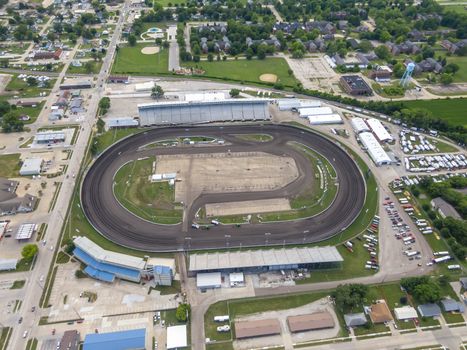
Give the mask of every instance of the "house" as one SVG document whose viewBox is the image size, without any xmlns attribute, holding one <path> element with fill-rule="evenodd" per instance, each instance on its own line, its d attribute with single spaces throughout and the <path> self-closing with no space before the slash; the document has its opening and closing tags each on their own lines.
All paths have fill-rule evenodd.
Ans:
<svg viewBox="0 0 467 350">
<path fill-rule="evenodd" d="M 348 26 L 348 21 L 346 20 L 339 20 L 337 26 L 339 30 L 347 30 Z"/>
<path fill-rule="evenodd" d="M 350 45 L 353 50 L 357 49 L 359 46 L 359 41 L 358 43 L 357 39 L 353 38 L 349 38 L 348 40 L 347 38 L 347 43 Z"/>
<path fill-rule="evenodd" d="M 0 216 L 9 215 L 14 215 L 18 213 L 25 213 L 33 211 L 35 208 L 37 200 L 37 197 L 27 194 L 23 197 L 17 197 L 6 201 L 0 202 Z"/>
<path fill-rule="evenodd" d="M 441 303 L 443 308 L 445 312 L 464 312 L 465 310 L 465 308 L 463 304 L 455 300 L 450 298 L 446 298 L 446 299 L 441 300 Z"/>
<path fill-rule="evenodd" d="M 463 277 L 462 278 L 461 277 L 459 281 L 461 284 L 463 289 L 467 290 L 467 277 Z"/>
<path fill-rule="evenodd" d="M 440 307 L 436 304 L 432 303 L 428 303 L 426 304 L 422 304 L 417 307 L 417 308 L 419 312 L 422 317 L 436 317 L 440 315 L 441 311 Z"/>
<path fill-rule="evenodd" d="M 435 209 L 443 219 L 447 217 L 452 217 L 459 220 L 462 220 L 462 218 L 454 207 L 450 204 L 440 197 L 435 197 L 437 198 L 432 199 L 430 203 L 434 211 Z"/>
<path fill-rule="evenodd" d="M 361 326 L 367 324 L 367 319 L 364 313 L 355 313 L 351 314 L 345 314 L 344 317 L 345 322 L 347 327 L 352 327 Z"/>
<path fill-rule="evenodd" d="M 369 76 L 372 80 L 373 79 L 378 82 L 390 82 L 392 73 L 392 70 L 387 66 L 377 66 L 376 68 L 371 71 L 370 70 Z"/>
<path fill-rule="evenodd" d="M 421 51 L 420 47 L 412 42 L 408 40 L 401 44 L 395 44 L 391 42 L 387 42 L 385 45 L 390 51 L 393 55 L 406 54 L 417 54 L 421 52 Z"/>
<path fill-rule="evenodd" d="M 426 41 L 426 38 L 423 33 L 416 29 L 414 29 L 408 33 L 408 37 L 412 40 L 418 42 Z"/>
<path fill-rule="evenodd" d="M 449 40 L 442 40 L 440 44 L 441 46 L 451 53 L 456 53 L 460 50 L 465 49 L 463 48 L 467 46 L 467 39 L 464 39 L 454 43 Z"/>
<path fill-rule="evenodd" d="M 398 308 L 394 308 L 394 312 L 397 319 L 398 320 L 410 320 L 418 318 L 418 315 L 416 309 L 411 306 L 406 306 Z"/>
<path fill-rule="evenodd" d="M 370 307 L 369 314 L 371 321 L 375 324 L 388 322 L 393 320 L 392 314 L 391 313 L 385 301 L 386 300 L 379 300 L 376 304 L 372 304 Z"/>
<path fill-rule="evenodd" d="M 75 114 L 79 113 L 84 112 L 84 109 L 82 107 L 83 99 L 81 98 L 75 98 L 71 100 L 70 105 L 69 107 L 72 113 Z"/>
<path fill-rule="evenodd" d="M 442 70 L 442 65 L 432 58 L 428 58 L 424 60 L 423 60 L 417 64 L 418 68 L 423 72 L 429 72 L 440 73 Z"/>
</svg>

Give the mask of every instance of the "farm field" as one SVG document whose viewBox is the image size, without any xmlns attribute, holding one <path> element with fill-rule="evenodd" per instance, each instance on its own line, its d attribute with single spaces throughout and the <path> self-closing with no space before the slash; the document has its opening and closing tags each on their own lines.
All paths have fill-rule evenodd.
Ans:
<svg viewBox="0 0 467 350">
<path fill-rule="evenodd" d="M 465 117 L 465 111 L 467 108 L 467 98 L 457 98 L 455 99 L 424 100 L 410 101 L 404 101 L 403 104 L 408 107 L 413 108 L 421 108 L 429 110 L 434 116 L 443 119 L 452 123 L 456 125 L 467 127 L 467 120 Z"/>
<path fill-rule="evenodd" d="M 226 80 L 231 80 L 265 84 L 265 82 L 259 79 L 262 74 L 273 74 L 277 76 L 277 82 L 290 87 L 295 86 L 296 82 L 297 82 L 294 76 L 288 74 L 289 66 L 285 60 L 281 58 L 267 58 L 263 60 L 247 60 L 245 59 L 221 61 L 211 61 L 213 62 L 204 61 L 196 63 L 194 62 L 185 62 L 183 66 L 203 69 L 206 72 L 200 77 L 207 77 Z"/>
<path fill-rule="evenodd" d="M 168 74 L 168 49 L 162 49 L 158 54 L 146 55 L 141 52 L 142 49 L 147 46 L 153 46 L 155 45 L 139 44 L 133 47 L 128 46 L 120 48 L 117 55 L 113 66 L 112 73 L 121 74 L 146 75 L 155 74 Z"/>
</svg>

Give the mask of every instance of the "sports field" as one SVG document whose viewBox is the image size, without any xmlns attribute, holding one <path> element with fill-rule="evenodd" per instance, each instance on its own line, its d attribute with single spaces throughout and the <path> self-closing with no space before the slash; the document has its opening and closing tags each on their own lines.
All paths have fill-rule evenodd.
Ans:
<svg viewBox="0 0 467 350">
<path fill-rule="evenodd" d="M 203 70 L 206 72 L 200 76 L 226 80 L 233 80 L 243 82 L 248 82 L 265 84 L 265 82 L 260 80 L 260 76 L 264 74 L 275 74 L 277 77 L 277 82 L 283 84 L 283 85 L 292 87 L 296 85 L 297 81 L 294 76 L 288 74 L 289 67 L 284 58 L 267 58 L 263 60 L 248 60 L 244 59 L 221 61 L 211 61 L 213 62 L 204 61 L 196 63 L 194 62 L 188 62 L 184 63 L 184 66 L 198 68 Z"/>
<path fill-rule="evenodd" d="M 168 49 L 162 49 L 159 53 L 151 55 L 146 55 L 141 53 L 141 49 L 146 46 L 154 46 L 154 44 L 139 44 L 133 47 L 128 46 L 120 48 L 117 55 L 112 69 L 112 73 L 121 74 L 146 75 L 157 74 L 164 74 L 168 73 Z"/>
<path fill-rule="evenodd" d="M 429 110 L 433 116 L 446 120 L 456 125 L 467 127 L 467 119 L 465 116 L 465 112 L 467 109 L 467 98 L 457 98 L 453 99 L 447 99 L 427 100 L 405 101 L 403 102 L 405 106 L 412 108 L 421 108 Z"/>
</svg>

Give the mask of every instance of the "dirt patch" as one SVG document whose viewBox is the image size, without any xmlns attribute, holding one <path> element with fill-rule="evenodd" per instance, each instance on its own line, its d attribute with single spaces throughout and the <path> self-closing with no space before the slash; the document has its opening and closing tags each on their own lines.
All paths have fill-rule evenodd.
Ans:
<svg viewBox="0 0 467 350">
<path fill-rule="evenodd" d="M 299 174 L 294 158 L 278 156 L 261 152 L 236 152 L 230 153 L 163 155 L 157 157 L 156 173 L 177 173 L 177 180 L 175 190 L 175 201 L 188 203 L 190 199 L 196 197 L 202 193 L 218 193 L 254 191 L 268 191 L 278 189 L 283 187 L 297 178 Z"/>
<path fill-rule="evenodd" d="M 4 74 L 0 74 L 0 93 L 4 92 L 5 88 L 8 84 L 10 80 L 13 77 L 10 75 Z"/>
<path fill-rule="evenodd" d="M 141 53 L 145 55 L 151 55 L 159 53 L 160 49 L 159 47 L 155 46 L 149 46 L 141 49 Z"/>
<path fill-rule="evenodd" d="M 237 215 L 261 213 L 284 211 L 291 210 L 289 201 L 285 198 L 278 198 L 274 199 L 257 200 L 247 201 L 243 201 L 219 203 L 206 204 L 206 215 L 209 217 L 232 215 Z"/>
<path fill-rule="evenodd" d="M 276 83 L 278 79 L 277 75 L 273 74 L 262 74 L 259 78 L 261 81 L 266 82 L 272 83 Z"/>
</svg>

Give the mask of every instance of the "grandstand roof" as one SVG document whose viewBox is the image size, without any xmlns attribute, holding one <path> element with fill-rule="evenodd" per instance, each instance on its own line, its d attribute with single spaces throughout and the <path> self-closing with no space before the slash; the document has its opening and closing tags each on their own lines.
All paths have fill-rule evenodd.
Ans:
<svg viewBox="0 0 467 350">
<path fill-rule="evenodd" d="M 253 250 L 209 253 L 199 254 L 190 254 L 189 271 L 199 271 L 225 269 L 243 268 L 267 266 L 288 265 L 308 264 L 317 263 L 342 262 L 344 260 L 335 247 L 305 247 L 301 248 L 289 248 L 262 250 Z"/>
<path fill-rule="evenodd" d="M 139 104 L 138 108 L 141 126 L 156 125 L 165 125 L 185 123 L 204 123 L 220 121 L 265 120 L 271 119 L 267 107 L 270 100 L 266 99 L 254 99 L 230 99 L 218 101 L 179 101 L 161 102 L 145 104 Z"/>
<path fill-rule="evenodd" d="M 79 236 L 74 239 L 75 246 L 79 248 L 85 252 L 89 255 L 94 259 L 100 262 L 107 263 L 140 270 L 144 269 L 145 265 L 145 261 L 141 258 L 136 257 L 124 254 L 113 252 L 105 250 L 87 238 L 88 237 Z"/>
<path fill-rule="evenodd" d="M 124 331 L 108 333 L 97 333 L 87 334 L 84 341 L 83 350 L 117 350 L 140 349 L 146 349 L 145 344 L 146 330 L 144 329 L 140 329 Z"/>
</svg>

